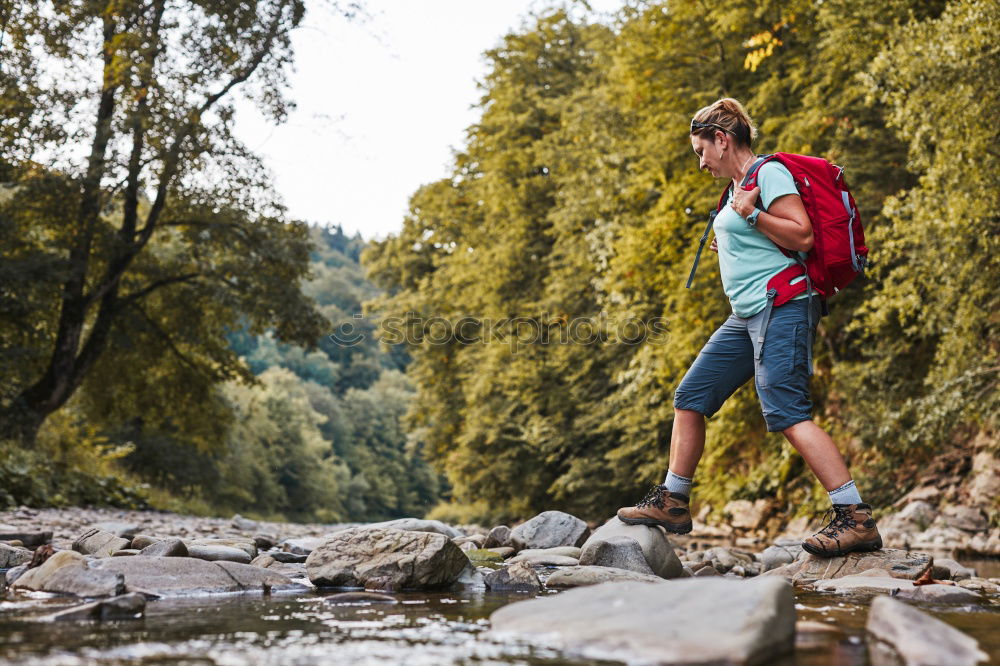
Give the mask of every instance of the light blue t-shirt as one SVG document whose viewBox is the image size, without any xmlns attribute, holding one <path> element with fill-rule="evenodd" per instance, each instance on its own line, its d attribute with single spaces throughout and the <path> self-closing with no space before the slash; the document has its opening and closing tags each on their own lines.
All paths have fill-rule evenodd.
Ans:
<svg viewBox="0 0 1000 666">
<path fill-rule="evenodd" d="M 724 289 L 735 315 L 746 318 L 753 316 L 762 310 L 766 304 L 767 283 L 775 274 L 796 262 L 782 253 L 770 238 L 757 229 L 750 227 L 745 219 L 731 208 L 731 195 L 715 219 L 714 225 L 717 241 L 720 271 Z M 774 200 L 787 194 L 798 194 L 792 175 L 785 166 L 774 160 L 761 167 L 758 177 L 761 201 L 766 210 Z M 804 293 L 794 298 L 806 298 L 808 294 Z M 806 254 L 801 252 L 800 256 L 805 258 Z"/>
</svg>

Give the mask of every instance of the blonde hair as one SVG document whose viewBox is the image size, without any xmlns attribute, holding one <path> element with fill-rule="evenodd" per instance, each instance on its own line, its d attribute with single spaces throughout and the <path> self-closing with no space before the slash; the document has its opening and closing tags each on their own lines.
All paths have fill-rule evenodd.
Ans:
<svg viewBox="0 0 1000 666">
<path fill-rule="evenodd" d="M 693 118 L 694 122 L 715 125 L 734 136 L 738 144 L 749 147 L 757 135 L 757 129 L 743 105 L 737 100 L 733 98 L 722 98 L 698 111 Z M 690 134 L 705 138 L 712 138 L 717 127 L 707 127 L 705 128 L 693 128 Z"/>
</svg>

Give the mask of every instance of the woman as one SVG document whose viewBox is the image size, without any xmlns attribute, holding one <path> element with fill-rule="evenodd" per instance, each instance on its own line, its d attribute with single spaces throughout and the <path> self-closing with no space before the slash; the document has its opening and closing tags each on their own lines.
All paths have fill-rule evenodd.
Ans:
<svg viewBox="0 0 1000 666">
<path fill-rule="evenodd" d="M 689 499 L 693 476 L 705 446 L 705 418 L 714 415 L 737 388 L 753 377 L 769 432 L 781 432 L 799 452 L 829 493 L 834 519 L 822 530 L 802 543 L 804 549 L 818 556 L 839 556 L 853 551 L 874 550 L 883 546 L 869 505 L 863 502 L 841 454 L 830 437 L 812 421 L 808 387 L 810 350 L 821 302 L 805 293 L 767 312 L 767 280 L 796 261 L 780 251 L 777 246 L 806 254 L 813 245 L 812 227 L 789 170 L 775 160 L 760 167 L 757 187 L 747 192 L 739 186 L 757 159 L 750 147 L 757 130 L 740 102 L 726 97 L 697 112 L 691 122 L 690 139 L 700 167 L 718 178 L 732 179 L 733 187 L 726 204 L 715 218 L 712 250 L 718 252 L 721 276 L 733 313 L 709 339 L 675 391 L 669 466 L 664 484 L 655 486 L 636 506 L 619 509 L 618 518 L 629 524 L 661 525 L 671 532 L 683 535 L 692 529 Z M 759 197 L 764 211 L 755 206 Z"/>
</svg>

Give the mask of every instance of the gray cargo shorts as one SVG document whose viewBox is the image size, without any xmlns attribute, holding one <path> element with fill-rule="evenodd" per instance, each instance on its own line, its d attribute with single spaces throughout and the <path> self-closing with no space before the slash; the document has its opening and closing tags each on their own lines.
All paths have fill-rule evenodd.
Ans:
<svg viewBox="0 0 1000 666">
<path fill-rule="evenodd" d="M 812 328 L 808 323 L 809 299 L 792 300 L 771 310 L 762 349 L 758 348 L 758 338 L 765 311 L 745 319 L 733 313 L 711 336 L 683 378 L 674 394 L 674 407 L 699 412 L 711 418 L 740 386 L 753 377 L 768 431 L 777 432 L 812 418 L 809 391 L 809 351 L 820 316 L 821 302 L 819 298 L 812 298 Z"/>
</svg>

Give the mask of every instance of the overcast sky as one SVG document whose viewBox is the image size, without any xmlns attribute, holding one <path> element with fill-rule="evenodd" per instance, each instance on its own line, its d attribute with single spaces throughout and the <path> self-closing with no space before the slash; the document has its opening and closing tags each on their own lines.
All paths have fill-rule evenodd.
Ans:
<svg viewBox="0 0 1000 666">
<path fill-rule="evenodd" d="M 351 22 L 336 16 L 315 1 L 294 40 L 297 56 L 290 95 L 299 107 L 282 126 L 269 125 L 249 106 L 240 104 L 236 132 L 253 149 L 264 157 L 291 217 L 317 223 L 340 223 L 348 234 L 358 231 L 367 239 L 399 232 L 410 195 L 421 185 L 448 175 L 453 149 L 462 146 L 464 129 L 476 121 L 478 113 L 471 108 L 481 94 L 475 85 L 487 72 L 482 52 L 497 45 L 503 35 L 519 26 L 530 10 L 549 6 L 546 0 L 369 0 L 365 3 L 370 19 Z M 614 12 L 623 0 L 589 0 L 596 12 Z"/>
</svg>

